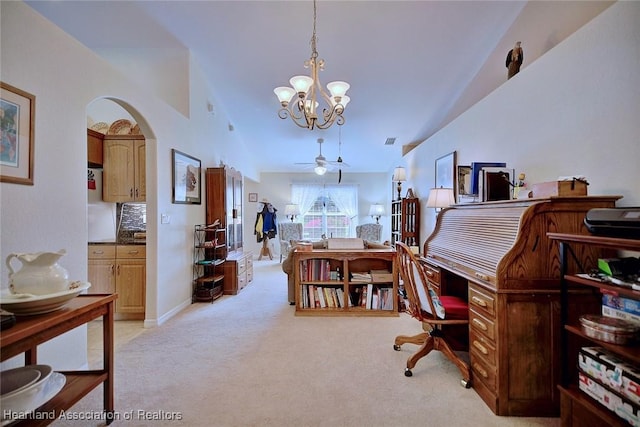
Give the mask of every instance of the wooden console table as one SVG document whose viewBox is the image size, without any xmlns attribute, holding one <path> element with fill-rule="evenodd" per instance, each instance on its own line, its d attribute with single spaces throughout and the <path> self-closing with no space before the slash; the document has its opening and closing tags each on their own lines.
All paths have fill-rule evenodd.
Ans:
<svg viewBox="0 0 640 427">
<path fill-rule="evenodd" d="M 52 399 L 36 410 L 39 413 L 55 411 L 56 417 L 71 407 L 100 384 L 104 384 L 104 410 L 107 424 L 111 423 L 114 412 L 114 333 L 113 325 L 114 317 L 114 305 L 117 295 L 81 295 L 68 302 L 63 308 L 47 314 L 17 318 L 17 323 L 12 327 L 0 333 L 1 348 L 0 353 L 0 362 L 23 353 L 25 357 L 25 365 L 37 364 L 37 346 L 101 316 L 103 321 L 103 368 L 99 370 L 63 371 L 66 381 L 64 388 Z M 11 425 L 24 426 L 43 426 L 52 423 L 54 419 L 23 419 Z"/>
</svg>

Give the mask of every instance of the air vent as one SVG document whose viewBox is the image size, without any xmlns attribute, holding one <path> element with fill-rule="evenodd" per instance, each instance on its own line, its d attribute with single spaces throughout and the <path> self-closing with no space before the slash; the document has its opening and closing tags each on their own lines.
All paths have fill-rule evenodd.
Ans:
<svg viewBox="0 0 640 427">
<path fill-rule="evenodd" d="M 391 138 L 387 138 L 385 142 L 385 145 L 394 145 L 394 144 L 396 140 L 396 138 L 394 137 L 389 137 Z"/>
</svg>

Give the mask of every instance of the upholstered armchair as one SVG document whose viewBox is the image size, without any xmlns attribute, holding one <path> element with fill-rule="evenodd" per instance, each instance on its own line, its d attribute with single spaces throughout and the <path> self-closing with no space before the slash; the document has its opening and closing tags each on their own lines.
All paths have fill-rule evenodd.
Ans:
<svg viewBox="0 0 640 427">
<path fill-rule="evenodd" d="M 377 223 L 369 223 L 356 226 L 356 237 L 360 238 L 367 241 L 374 242 L 381 242 L 382 238 L 382 225 Z"/>
<path fill-rule="evenodd" d="M 278 224 L 278 232 L 280 240 L 280 263 L 283 259 L 283 256 L 286 257 L 291 249 L 291 240 L 302 240 L 303 229 L 303 225 L 301 223 L 289 222 L 283 222 Z"/>
</svg>

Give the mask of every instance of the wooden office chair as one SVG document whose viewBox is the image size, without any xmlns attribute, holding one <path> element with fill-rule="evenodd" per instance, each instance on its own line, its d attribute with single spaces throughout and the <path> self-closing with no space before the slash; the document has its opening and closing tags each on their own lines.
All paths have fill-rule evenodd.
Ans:
<svg viewBox="0 0 640 427">
<path fill-rule="evenodd" d="M 429 286 L 424 269 L 419 263 L 406 244 L 399 242 L 395 243 L 400 274 L 408 301 L 407 312 L 414 318 L 421 322 L 424 332 L 414 336 L 399 335 L 395 338 L 394 349 L 399 352 L 402 344 L 408 343 L 420 345 L 419 350 L 408 358 L 405 371 L 405 376 L 412 377 L 412 369 L 416 364 L 418 360 L 425 356 L 432 350 L 440 351 L 457 366 L 462 375 L 461 384 L 468 389 L 471 385 L 470 369 L 467 363 L 454 353 L 443 331 L 443 326 L 450 325 L 468 325 L 468 303 L 457 296 L 438 296 L 434 290 Z"/>
</svg>

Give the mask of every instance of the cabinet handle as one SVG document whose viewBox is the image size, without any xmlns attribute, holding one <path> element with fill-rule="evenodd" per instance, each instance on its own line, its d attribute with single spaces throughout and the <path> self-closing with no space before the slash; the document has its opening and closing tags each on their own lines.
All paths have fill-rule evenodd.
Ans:
<svg viewBox="0 0 640 427">
<path fill-rule="evenodd" d="M 135 191 L 135 197 L 138 198 L 138 188 L 136 188 Z"/>
<path fill-rule="evenodd" d="M 112 263 L 110 266 L 110 274 L 113 275 L 114 273 L 115 266 Z"/>
<path fill-rule="evenodd" d="M 476 325 L 481 329 L 485 331 L 488 329 L 486 325 L 482 322 L 476 318 L 473 318 L 472 322 Z"/>
<path fill-rule="evenodd" d="M 486 307 L 487 306 L 486 302 L 482 299 L 475 296 L 472 297 L 472 302 L 482 307 Z"/>
<path fill-rule="evenodd" d="M 117 273 L 115 274 L 120 275 L 120 265 L 117 265 L 116 270 Z"/>
<path fill-rule="evenodd" d="M 132 199 L 133 195 L 133 188 L 130 188 L 130 196 Z"/>
<path fill-rule="evenodd" d="M 488 374 L 486 370 L 485 370 L 480 366 L 476 363 L 472 364 L 473 368 L 485 378 L 488 378 Z"/>
<path fill-rule="evenodd" d="M 104 254 L 104 251 L 100 250 L 94 250 L 91 252 L 95 255 L 100 255 Z"/>
<path fill-rule="evenodd" d="M 476 348 L 482 353 L 486 355 L 488 355 L 488 350 L 481 344 L 478 341 L 474 340 L 472 344 Z"/>
<path fill-rule="evenodd" d="M 139 251 L 137 250 L 131 250 L 127 252 L 129 253 L 127 254 L 134 255 L 139 253 Z"/>
<path fill-rule="evenodd" d="M 434 274 L 432 271 L 428 270 L 427 269 L 426 274 L 427 276 L 431 278 L 432 276 L 433 278 Z"/>
</svg>

